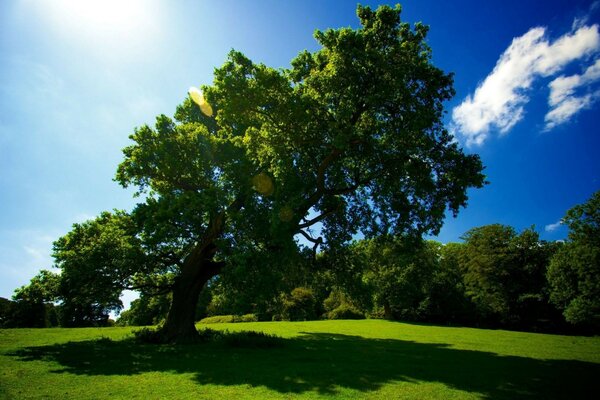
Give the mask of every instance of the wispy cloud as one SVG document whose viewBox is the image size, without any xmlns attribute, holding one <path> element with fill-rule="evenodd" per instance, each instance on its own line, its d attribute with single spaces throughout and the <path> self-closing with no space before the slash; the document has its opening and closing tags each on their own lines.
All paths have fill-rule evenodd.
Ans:
<svg viewBox="0 0 600 400">
<path fill-rule="evenodd" d="M 461 104 L 452 110 L 452 130 L 464 138 L 468 146 L 483 144 L 492 129 L 498 130 L 501 135 L 511 130 L 524 116 L 524 106 L 529 100 L 528 91 L 536 78 L 553 76 L 573 61 L 584 58 L 600 49 L 600 36 L 597 25 L 590 26 L 578 26 L 575 30 L 560 37 L 552 42 L 547 37 L 546 27 L 533 28 L 522 36 L 516 38 L 498 60 L 494 69 L 475 90 L 474 94 L 467 96 Z"/>
<path fill-rule="evenodd" d="M 548 232 L 553 232 L 557 230 L 562 224 L 562 221 L 560 220 L 555 223 L 549 224 L 545 226 L 545 231 Z"/>
<path fill-rule="evenodd" d="M 51 255 L 52 251 L 52 243 L 58 236 L 56 232 L 31 229 L 19 229 L 15 230 L 0 230 L 0 254 L 2 254 L 0 261 L 0 271 L 2 275 L 0 282 L 0 297 L 10 297 L 15 289 L 25 284 L 41 269 L 51 269 L 53 262 Z"/>
<path fill-rule="evenodd" d="M 566 123 L 576 114 L 580 111 L 591 106 L 600 96 L 600 90 L 597 89 L 590 93 L 580 96 L 575 95 L 577 89 L 591 85 L 600 79 L 600 58 L 594 64 L 587 68 L 583 74 L 576 74 L 569 76 L 561 76 L 553 80 L 550 84 L 550 93 L 548 102 L 551 110 L 545 115 L 545 129 L 549 130 L 560 124 Z"/>
</svg>

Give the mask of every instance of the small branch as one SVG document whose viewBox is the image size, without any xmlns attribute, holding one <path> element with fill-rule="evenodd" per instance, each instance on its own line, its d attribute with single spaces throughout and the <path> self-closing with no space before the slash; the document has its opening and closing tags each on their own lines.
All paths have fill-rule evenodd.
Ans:
<svg viewBox="0 0 600 400">
<path fill-rule="evenodd" d="M 329 166 L 342 154 L 342 150 L 337 148 L 333 148 L 329 154 L 322 161 L 317 169 L 316 176 L 316 185 L 317 187 L 314 193 L 309 196 L 306 200 L 306 206 L 301 211 L 301 215 L 307 212 L 313 205 L 317 203 L 324 193 L 325 191 L 325 174 Z"/>
<path fill-rule="evenodd" d="M 316 239 L 312 237 L 307 233 L 304 231 L 300 229 L 299 231 L 298 229 L 298 233 L 302 234 L 307 240 L 313 243 L 320 243 L 322 242 L 322 238 L 320 237 Z"/>
<path fill-rule="evenodd" d="M 205 276 L 209 279 L 219 274 L 225 266 L 227 264 L 223 261 L 219 261 L 217 262 L 209 261 L 205 267 L 204 272 Z"/>
<path fill-rule="evenodd" d="M 333 148 L 329 155 L 322 161 L 318 168 L 317 173 L 317 190 L 322 192 L 325 188 L 325 175 L 326 171 L 330 164 L 338 158 L 342 154 L 342 150 L 337 148 Z"/>
<path fill-rule="evenodd" d="M 162 259 L 164 265 L 165 264 L 175 264 L 179 266 L 183 264 L 181 260 L 173 251 L 168 251 L 170 252 L 163 252 L 159 254 L 158 253 L 158 257 Z"/>
<path fill-rule="evenodd" d="M 227 208 L 226 212 L 232 212 L 239 211 L 243 206 L 244 202 L 241 197 L 237 197 Z"/>
<path fill-rule="evenodd" d="M 329 210 L 312 219 L 308 220 L 304 220 L 307 221 L 303 223 L 298 225 L 298 229 L 301 229 L 309 227 L 313 225 L 318 222 L 319 222 L 328 217 L 328 216 L 337 212 L 337 208 L 335 209 Z"/>
<path fill-rule="evenodd" d="M 312 249 L 313 253 L 313 257 L 316 257 L 316 252 L 318 248 L 319 245 L 323 244 L 323 240 L 322 237 L 314 238 L 304 231 L 300 229 L 298 233 L 302 234 L 307 240 L 313 243 L 314 243 L 314 245 Z"/>
<path fill-rule="evenodd" d="M 356 179 L 354 184 L 350 186 L 342 188 L 338 188 L 327 190 L 326 189 L 325 194 L 330 195 L 338 195 L 349 194 L 355 191 L 360 187 L 369 183 L 370 183 L 374 176 L 369 177 L 362 180 Z"/>
<path fill-rule="evenodd" d="M 144 291 L 144 289 L 149 289 L 153 291 L 154 292 L 150 294 L 152 295 L 156 295 L 165 294 L 171 291 L 173 287 L 173 285 L 162 285 L 142 284 L 138 284 L 140 285 L 136 285 L 124 286 L 123 289 L 128 290 L 139 290 Z"/>
</svg>

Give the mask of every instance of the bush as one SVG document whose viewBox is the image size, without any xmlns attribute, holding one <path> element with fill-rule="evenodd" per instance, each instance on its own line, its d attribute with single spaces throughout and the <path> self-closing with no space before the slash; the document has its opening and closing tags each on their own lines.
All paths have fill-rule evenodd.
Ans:
<svg viewBox="0 0 600 400">
<path fill-rule="evenodd" d="M 353 305 L 345 294 L 338 290 L 333 290 L 330 294 L 323 302 L 326 312 L 324 316 L 328 319 L 364 319 L 365 317 L 364 313 L 360 311 L 357 307 Z"/>
<path fill-rule="evenodd" d="M 229 315 L 220 315 L 204 318 L 198 322 L 205 324 L 224 323 L 252 322 L 258 322 L 258 317 L 254 314 L 246 314 L 241 316 Z"/>
<path fill-rule="evenodd" d="M 268 334 L 261 332 L 250 331 L 232 332 L 224 331 L 222 337 L 223 343 L 231 347 L 256 348 L 266 348 L 281 347 L 283 344 L 283 339 L 277 336 Z"/>
<path fill-rule="evenodd" d="M 365 315 L 359 310 L 353 306 L 345 303 L 334 309 L 326 313 L 326 317 L 329 319 L 365 319 Z"/>
<path fill-rule="evenodd" d="M 292 290 L 291 294 L 286 297 L 283 302 L 283 308 L 281 317 L 285 320 L 296 321 L 315 320 L 317 315 L 316 310 L 316 301 L 312 290 L 304 287 L 299 287 Z"/>
<path fill-rule="evenodd" d="M 225 323 L 230 323 L 234 322 L 234 316 L 232 315 L 216 315 L 218 316 L 207 317 L 200 320 L 199 322 L 204 324 Z"/>
<path fill-rule="evenodd" d="M 133 330 L 134 340 L 140 343 L 151 344 L 161 344 L 166 342 L 163 336 L 156 328 L 143 328 L 138 330 Z"/>
<path fill-rule="evenodd" d="M 258 316 L 257 316 L 254 314 L 244 314 L 246 315 L 238 316 L 234 317 L 234 322 L 258 322 L 259 320 Z M 238 319 L 240 320 L 235 320 Z"/>
</svg>

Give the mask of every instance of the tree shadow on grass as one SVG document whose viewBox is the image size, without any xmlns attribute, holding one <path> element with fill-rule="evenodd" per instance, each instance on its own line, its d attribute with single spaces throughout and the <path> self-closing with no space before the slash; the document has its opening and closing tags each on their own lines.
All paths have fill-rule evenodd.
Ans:
<svg viewBox="0 0 600 400">
<path fill-rule="evenodd" d="M 512 356 L 502 356 L 487 352 L 453 349 L 444 344 L 427 344 L 401 340 L 367 339 L 361 337 L 324 333 L 307 333 L 302 337 L 280 340 L 281 346 L 270 348 L 232 347 L 221 341 L 184 346 L 142 345 L 130 340 L 117 341 L 99 340 L 24 348 L 10 355 L 22 361 L 40 360 L 60 364 L 52 373 L 68 373 L 82 375 L 132 375 L 147 372 L 192 373 L 198 384 L 263 386 L 282 393 L 299 393 L 315 391 L 321 394 L 335 394 L 339 387 L 365 392 L 374 391 L 387 383 L 396 381 L 419 382 L 437 382 L 454 389 L 478 393 L 484 398 L 501 399 L 563 398 L 568 399 L 594 398 L 600 391 L 600 364 L 579 361 L 559 360 L 541 360 Z"/>
</svg>

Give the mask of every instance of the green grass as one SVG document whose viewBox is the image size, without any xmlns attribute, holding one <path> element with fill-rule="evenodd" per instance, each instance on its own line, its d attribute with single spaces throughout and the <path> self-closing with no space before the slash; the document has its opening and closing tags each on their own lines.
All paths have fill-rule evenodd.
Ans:
<svg viewBox="0 0 600 400">
<path fill-rule="evenodd" d="M 350 321 L 278 322 L 210 325 L 211 329 L 235 332 L 254 330 L 282 337 L 275 346 L 252 346 L 252 340 L 240 340 L 244 335 L 230 335 L 228 340 L 217 340 L 189 346 L 142 345 L 132 341 L 131 328 L 59 329 L 28 329 L 0 330 L 0 398 L 5 399 L 261 399 L 331 398 L 352 399 L 510 399 L 595 398 L 600 391 L 600 337 L 575 337 L 465 328 L 456 328 L 398 323 L 375 320 Z"/>
</svg>

